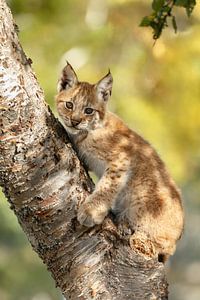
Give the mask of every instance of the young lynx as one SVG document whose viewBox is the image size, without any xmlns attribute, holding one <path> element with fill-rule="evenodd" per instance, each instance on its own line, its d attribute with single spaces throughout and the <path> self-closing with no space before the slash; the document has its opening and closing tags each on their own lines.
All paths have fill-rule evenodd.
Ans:
<svg viewBox="0 0 200 300">
<path fill-rule="evenodd" d="M 176 246 L 176 241 L 180 238 L 183 228 L 183 214 L 180 194 L 174 182 L 167 171 L 164 164 L 150 144 L 135 132 L 128 128 L 121 119 L 114 114 L 108 111 L 106 105 L 111 94 L 113 78 L 110 72 L 96 84 L 90 84 L 86 82 L 79 82 L 75 72 L 68 62 L 62 72 L 61 77 L 58 83 L 58 94 L 56 98 L 58 112 L 64 123 L 65 127 L 80 158 L 87 167 L 97 175 L 100 179 L 94 191 L 79 208 L 77 217 L 79 222 L 88 227 L 102 223 L 107 214 L 112 211 L 118 221 L 125 218 L 129 223 L 130 227 L 134 230 L 134 236 L 145 236 L 154 246 L 154 253 L 165 259 L 174 253 Z"/>
</svg>

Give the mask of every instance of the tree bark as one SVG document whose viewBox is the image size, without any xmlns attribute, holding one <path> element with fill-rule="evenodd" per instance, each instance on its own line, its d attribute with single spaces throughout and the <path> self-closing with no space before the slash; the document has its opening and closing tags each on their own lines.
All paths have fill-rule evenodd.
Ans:
<svg viewBox="0 0 200 300">
<path fill-rule="evenodd" d="M 43 93 L 30 66 L 31 60 L 27 58 L 18 40 L 17 27 L 13 21 L 11 13 L 4 0 L 0 0 L 0 71 L 0 183 L 6 196 L 33 248 L 38 254 L 46 265 L 65 297 L 69 299 L 98 299 L 105 300 L 114 299 L 118 300 L 145 299 L 167 299 L 167 285 L 163 265 L 155 260 L 145 257 L 130 247 L 129 242 L 129 230 L 124 231 L 123 226 L 117 227 L 110 218 L 106 219 L 102 226 L 97 226 L 91 229 L 81 226 L 76 219 L 76 209 L 93 189 L 93 184 L 78 159 L 61 124 L 56 120 L 45 102 Z"/>
</svg>

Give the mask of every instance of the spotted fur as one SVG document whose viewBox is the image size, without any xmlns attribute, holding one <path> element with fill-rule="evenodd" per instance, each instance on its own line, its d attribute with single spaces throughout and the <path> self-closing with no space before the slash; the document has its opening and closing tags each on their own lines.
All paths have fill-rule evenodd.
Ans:
<svg viewBox="0 0 200 300">
<path fill-rule="evenodd" d="M 86 226 L 91 226 L 102 223 L 104 219 L 111 209 L 119 223 L 124 218 L 128 221 L 134 232 L 131 240 L 133 244 L 138 245 L 137 241 L 142 239 L 141 236 L 151 241 L 153 248 L 152 253 L 166 258 L 174 253 L 176 246 L 176 241 L 180 238 L 183 228 L 183 213 L 180 193 L 161 159 L 151 145 L 135 132 L 128 128 L 121 119 L 107 110 L 106 106 L 111 93 L 113 79 L 110 72 L 96 84 L 91 84 L 84 82 L 79 82 L 77 76 L 70 64 L 67 64 L 62 73 L 58 85 L 58 94 L 56 98 L 57 108 L 59 113 L 70 136 L 80 158 L 89 169 L 94 172 L 100 179 L 96 186 L 95 190 L 81 206 L 78 211 L 78 219 L 80 223 Z M 92 114 L 86 114 L 86 108 L 93 108 Z M 70 110 L 66 105 L 73 106 Z"/>
</svg>

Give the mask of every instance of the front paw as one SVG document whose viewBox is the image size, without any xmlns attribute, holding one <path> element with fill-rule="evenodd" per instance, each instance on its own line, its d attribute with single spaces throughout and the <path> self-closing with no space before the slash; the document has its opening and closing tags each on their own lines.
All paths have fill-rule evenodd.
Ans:
<svg viewBox="0 0 200 300">
<path fill-rule="evenodd" d="M 85 202 L 87 203 L 83 203 L 78 210 L 77 218 L 80 224 L 89 227 L 95 226 L 93 225 L 97 224 L 101 224 L 108 213 L 108 210 L 102 207 L 95 207 L 93 204 L 89 203 Z"/>
</svg>

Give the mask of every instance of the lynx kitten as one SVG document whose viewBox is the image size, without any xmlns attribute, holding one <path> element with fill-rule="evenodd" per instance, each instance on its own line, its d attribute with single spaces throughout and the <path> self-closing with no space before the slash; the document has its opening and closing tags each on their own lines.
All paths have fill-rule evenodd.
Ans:
<svg viewBox="0 0 200 300">
<path fill-rule="evenodd" d="M 96 84 L 90 84 L 86 82 L 79 82 L 76 73 L 68 62 L 62 72 L 61 77 L 58 83 L 58 94 L 56 98 L 58 112 L 64 123 L 65 127 L 80 158 L 87 167 L 97 175 L 100 179 L 94 191 L 81 206 L 78 211 L 78 221 L 82 224 L 89 227 L 101 223 L 111 210 L 118 220 L 126 218 L 134 232 L 134 236 L 144 236 L 154 244 L 155 254 L 161 256 L 165 259 L 174 253 L 176 246 L 176 241 L 180 238 L 183 228 L 183 214 L 180 194 L 174 182 L 167 171 L 164 164 L 150 144 L 135 132 L 128 128 L 120 118 L 107 110 L 107 103 L 111 94 L 113 78 L 110 72 Z"/>
</svg>

